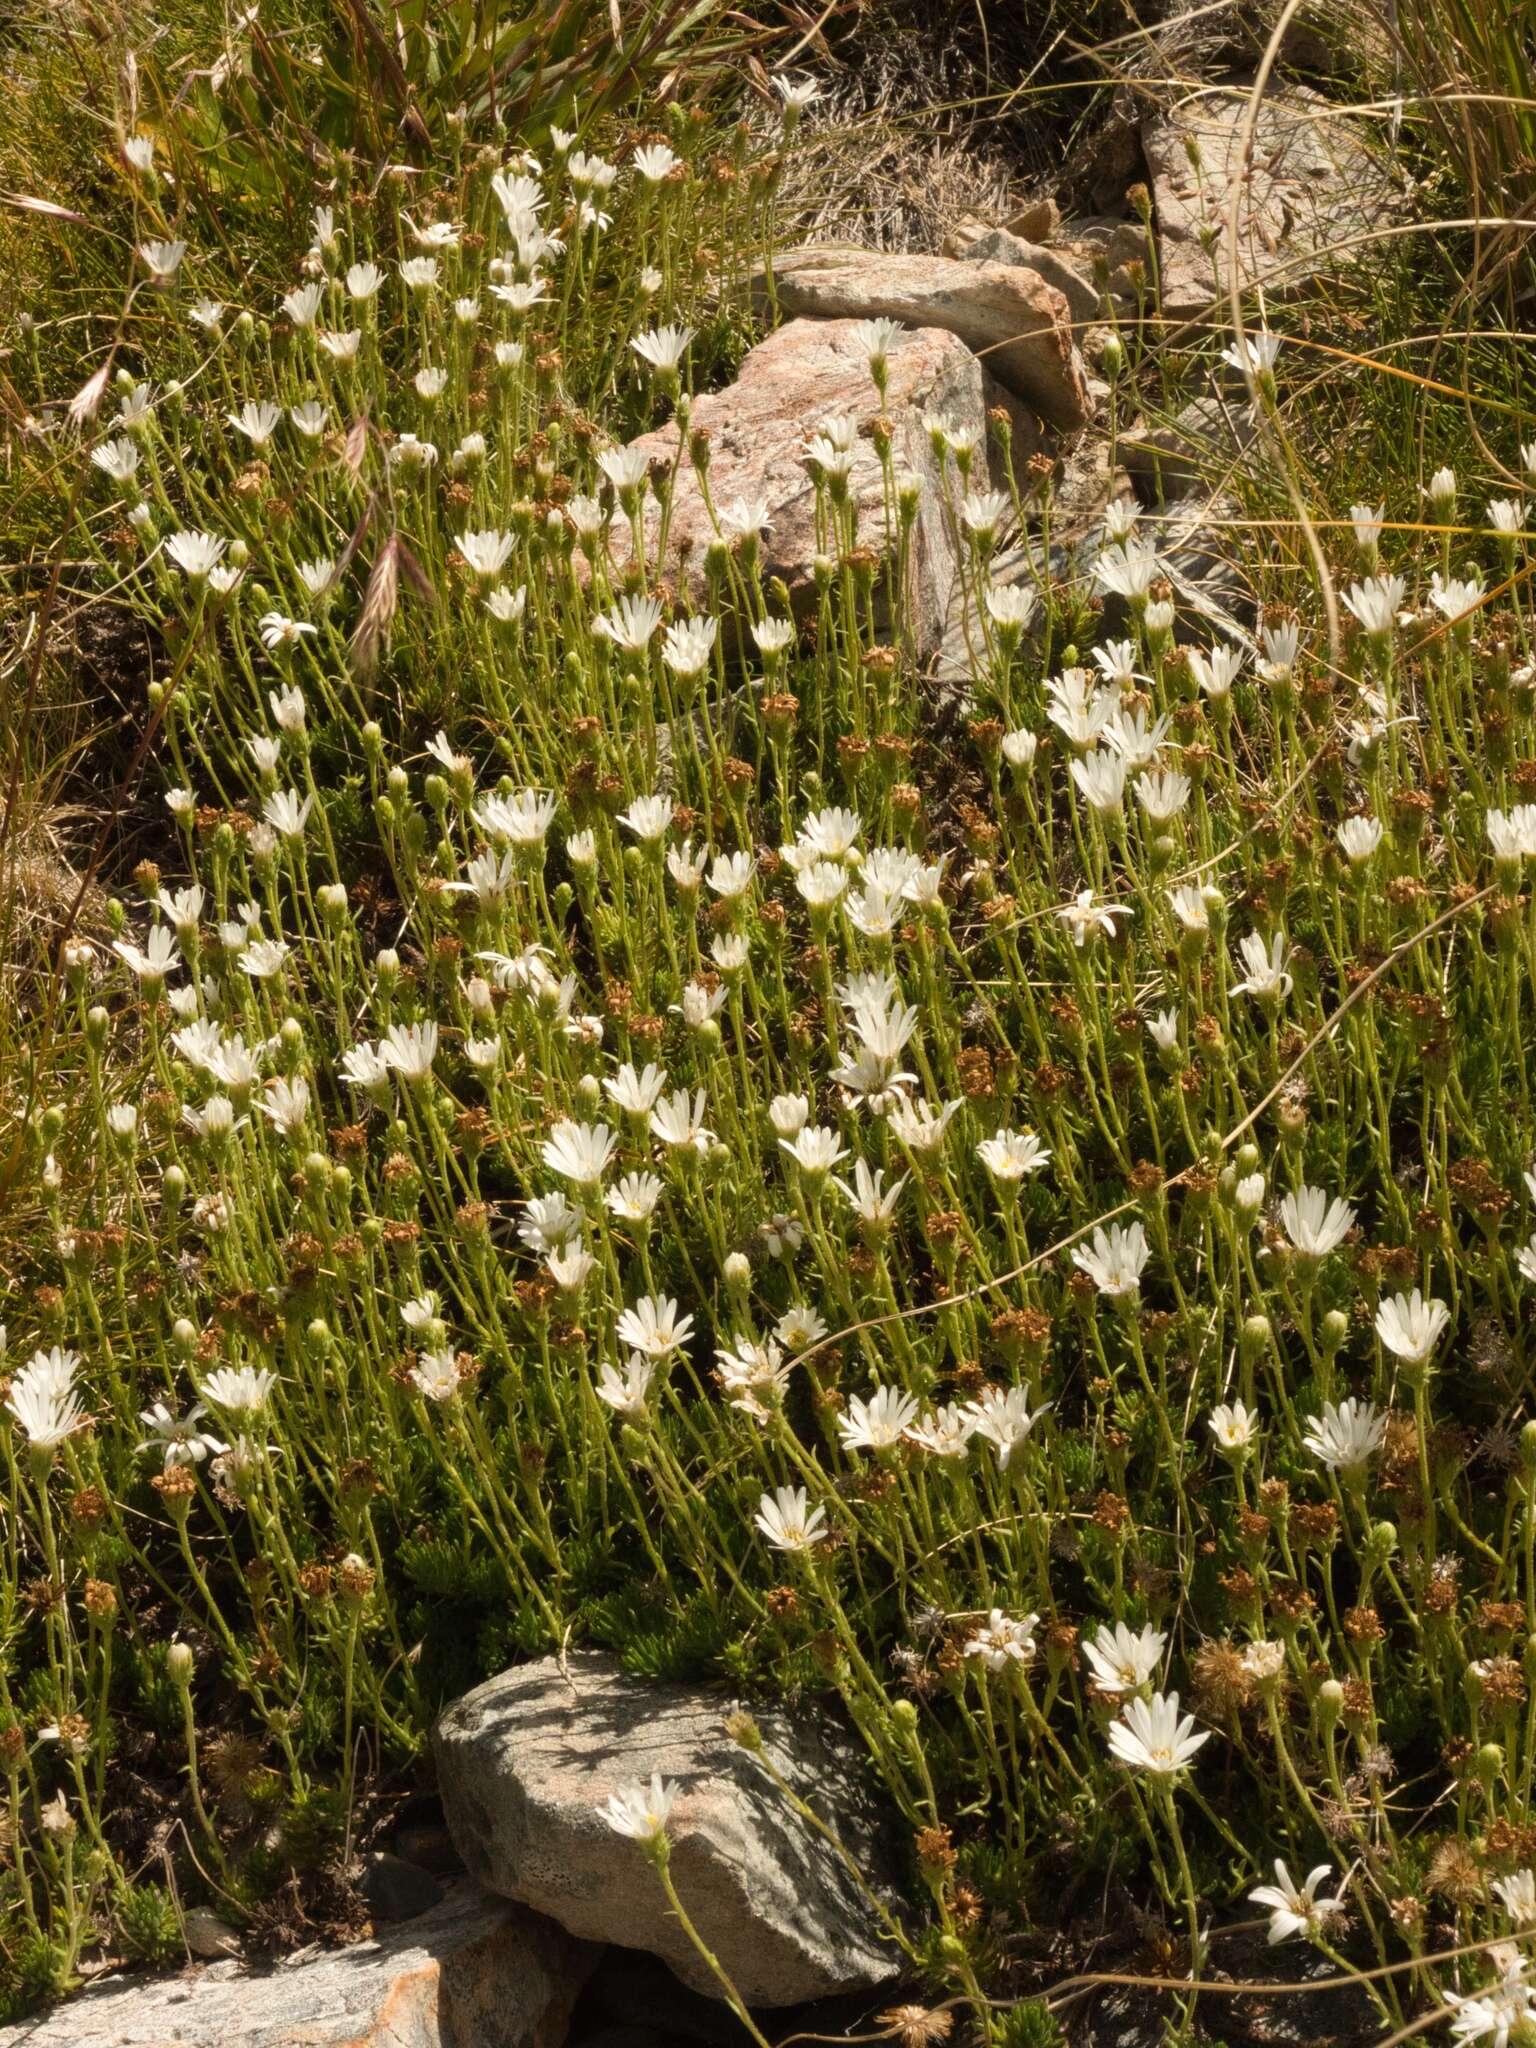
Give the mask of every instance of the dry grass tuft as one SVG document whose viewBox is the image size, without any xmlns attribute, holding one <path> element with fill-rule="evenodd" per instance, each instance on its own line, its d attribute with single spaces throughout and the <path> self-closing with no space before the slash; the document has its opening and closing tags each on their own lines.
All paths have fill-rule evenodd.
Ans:
<svg viewBox="0 0 1536 2048">
<path fill-rule="evenodd" d="M 988 37 L 992 11 L 903 0 L 865 10 L 833 46 L 832 62 L 819 70 L 825 94 L 791 164 L 783 193 L 790 218 L 807 237 L 839 237 L 893 250 L 933 251 L 963 214 L 996 215 L 1048 175 L 1052 158 L 1045 122 L 1023 119 L 1014 95 L 1023 75 L 1022 62 L 993 49 Z"/>
<path fill-rule="evenodd" d="M 78 842 L 90 836 L 94 816 L 80 805 L 40 806 L 22 799 L 0 863 L 0 883 L 4 892 L 4 971 L 8 987 L 5 1000 L 19 1007 L 23 982 L 50 968 L 66 931 L 84 938 L 96 938 L 106 931 L 106 897 L 93 883 L 80 893 L 84 869 L 77 864 Z"/>
</svg>

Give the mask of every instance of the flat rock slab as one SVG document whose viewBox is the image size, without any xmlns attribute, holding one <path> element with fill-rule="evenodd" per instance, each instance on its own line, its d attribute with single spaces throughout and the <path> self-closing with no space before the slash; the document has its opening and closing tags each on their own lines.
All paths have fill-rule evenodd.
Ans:
<svg viewBox="0 0 1536 2048">
<path fill-rule="evenodd" d="M 854 320 L 795 320 L 779 328 L 745 356 L 735 384 L 693 401 L 689 430 L 709 435 L 709 497 L 717 511 L 739 497 L 766 502 L 770 523 L 761 549 L 764 580 L 782 579 L 799 616 L 815 607 L 814 563 L 827 538 L 818 532 L 816 490 L 805 464 L 806 447 L 825 419 L 841 414 L 866 427 L 881 411 Z M 890 354 L 886 413 L 893 425 L 891 452 L 896 474 L 909 473 L 922 484 L 907 599 L 907 625 L 920 658 L 941 639 L 957 575 L 952 523 L 945 516 L 943 464 L 933 451 L 926 420 L 933 416 L 975 440 L 972 489 L 986 489 L 989 381 L 972 351 L 949 332 L 929 327 L 906 334 Z M 677 471 L 663 567 L 702 605 L 708 592 L 704 555 L 717 537 L 715 519 L 686 458 Z M 861 433 L 849 482 L 860 542 L 881 551 L 887 543 L 882 465 L 873 443 Z M 677 428 L 669 425 L 634 443 L 655 462 L 671 465 L 677 455 Z M 652 498 L 646 505 L 646 546 L 651 556 L 659 543 L 660 509 Z M 628 531 L 616 521 L 608 544 L 620 565 L 628 553 Z"/>
<path fill-rule="evenodd" d="M 775 2007 L 883 1985 L 897 1975 L 903 1958 L 843 1861 L 773 1785 L 760 1762 L 726 1735 L 729 1698 L 690 1687 L 634 1680 L 603 1654 L 577 1653 L 511 1669 L 465 1695 L 441 1716 L 433 1741 L 446 1814 L 466 1863 L 480 1881 L 552 1917 L 576 1935 L 648 1951 L 664 1960 L 688 1987 L 718 1999 L 722 1989 L 668 1907 L 659 1876 L 639 1844 L 616 1833 L 598 1810 L 618 1788 L 658 1771 L 681 1790 L 669 1824 L 670 1872 L 683 1906 L 749 2006 Z M 893 1863 L 863 1752 L 838 1720 L 816 1708 L 757 1712 L 766 1751 L 784 1778 L 842 1841 L 869 1884 L 894 1899 Z"/>
<path fill-rule="evenodd" d="M 0 2030 L 0 2048 L 561 2048 L 576 1999 L 597 1951 L 502 1899 L 464 1885 L 429 1913 L 383 1938 L 257 1973 L 228 1960 L 170 1979 L 124 1978 L 105 1979 L 40 2020 Z"/>
<path fill-rule="evenodd" d="M 1317 276 L 1348 270 L 1372 249 L 1361 237 L 1398 216 L 1402 202 L 1387 162 L 1362 122 L 1301 87 L 1268 88 L 1259 108 L 1237 218 L 1236 254 L 1243 290 L 1261 286 L 1271 298 L 1304 289 Z M 1163 312 L 1170 318 L 1192 318 L 1223 307 L 1233 250 L 1228 214 L 1233 183 L 1239 173 L 1251 80 L 1233 79 L 1144 120 L 1141 141 L 1149 169 L 1157 219 Z M 1217 229 L 1216 247 L 1208 253 L 1199 237 L 1207 225 Z M 1193 140 L 1201 155 L 1199 173 L 1192 167 L 1187 148 Z"/>
<path fill-rule="evenodd" d="M 792 250 L 774 260 L 774 280 L 779 307 L 791 315 L 859 319 L 886 317 L 917 327 L 943 329 L 957 336 L 983 360 L 988 370 L 1054 428 L 1072 430 L 1086 423 L 1093 410 L 1081 359 L 1073 343 L 1073 312 L 1062 293 L 1031 269 L 1018 265 L 824 245 Z"/>
<path fill-rule="evenodd" d="M 1102 296 L 1092 277 L 1061 252 L 1031 242 L 1004 228 L 991 226 L 980 231 L 955 250 L 956 260 L 1031 271 L 1063 294 L 1067 302 L 1074 326 L 1078 330 L 1100 319 L 1103 308 Z"/>
</svg>

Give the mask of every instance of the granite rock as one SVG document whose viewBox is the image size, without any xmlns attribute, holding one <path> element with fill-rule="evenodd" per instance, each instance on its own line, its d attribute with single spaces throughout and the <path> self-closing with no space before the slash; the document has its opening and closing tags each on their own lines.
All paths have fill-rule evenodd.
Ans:
<svg viewBox="0 0 1536 2048">
<path fill-rule="evenodd" d="M 1074 344 L 1072 310 L 1062 293 L 1034 270 L 1007 264 L 813 244 L 788 252 L 774 261 L 778 307 L 795 316 L 860 319 L 887 317 L 916 327 L 943 329 L 956 335 L 982 359 L 989 371 L 1052 427 L 1071 431 L 1087 422 L 1092 410 L 1079 353 Z"/>
<path fill-rule="evenodd" d="M 1240 284 L 1245 293 L 1260 285 L 1269 300 L 1302 290 L 1319 275 L 1345 272 L 1371 251 L 1370 233 L 1399 215 L 1400 196 L 1387 161 L 1362 122 L 1301 87 L 1271 85 L 1259 107 L 1238 213 L 1235 252 Z M 1156 212 L 1163 314 L 1181 320 L 1212 312 L 1222 321 L 1234 249 L 1228 216 L 1233 182 L 1243 163 L 1242 145 L 1252 80 L 1241 78 L 1207 89 L 1143 120 L 1142 137 Z M 1202 246 L 1201 230 L 1214 225 L 1218 234 L 1213 251 Z M 1187 152 L 1195 143 L 1202 163 L 1198 176 Z"/>
<path fill-rule="evenodd" d="M 427 1914 L 374 1940 L 258 1972 L 226 1960 L 173 1978 L 106 1977 L 41 2020 L 0 2030 L 0 2048 L 561 2048 L 574 2004 L 597 1951 L 505 1900 L 464 1885 Z"/>
<path fill-rule="evenodd" d="M 760 565 L 764 581 L 781 580 L 799 617 L 816 607 L 815 562 L 826 541 L 818 532 L 816 490 L 805 464 L 806 445 L 830 415 L 850 416 L 863 429 L 882 412 L 854 320 L 794 320 L 779 328 L 748 353 L 732 386 L 693 401 L 689 432 L 709 437 L 708 501 L 689 462 L 677 466 L 663 572 L 685 587 L 695 605 L 707 601 L 706 552 L 718 538 L 716 515 L 739 497 L 767 508 Z M 892 422 L 891 453 L 896 472 L 910 474 L 921 486 L 903 624 L 920 659 L 939 643 L 958 578 L 952 522 L 945 517 L 942 459 L 935 455 L 926 421 L 932 417 L 970 435 L 976 450 L 971 487 L 986 489 L 987 408 L 998 394 L 970 349 L 947 330 L 921 327 L 904 336 L 890 354 L 885 417 Z M 886 540 L 883 474 L 874 444 L 861 432 L 848 482 L 861 542 L 883 551 Z M 634 443 L 656 463 L 671 467 L 677 459 L 677 428 L 668 425 Z M 661 508 L 650 498 L 646 508 L 646 547 L 653 557 L 660 540 Z M 613 561 L 622 568 L 630 546 L 627 527 L 616 521 L 608 538 Z M 1015 432 L 1015 462 L 1033 451 Z"/>
<path fill-rule="evenodd" d="M 442 1715 L 433 1739 L 445 1809 L 469 1868 L 482 1882 L 558 1920 L 572 1934 L 652 1952 L 691 1989 L 719 1999 L 722 1989 L 670 1909 L 658 1873 L 642 1848 L 612 1828 L 600 1809 L 619 1788 L 659 1771 L 679 1792 L 669 1825 L 670 1874 L 684 1908 L 749 2007 L 773 2007 L 882 1986 L 896 1976 L 903 1958 L 843 1860 L 774 1785 L 762 1763 L 726 1733 L 730 1699 L 695 1687 L 635 1680 L 607 1655 L 574 1653 L 507 1670 L 461 1698 Z M 834 1832 L 871 1886 L 897 1902 L 890 1846 L 863 1754 L 839 1718 L 810 1706 L 757 1713 L 764 1750 L 784 1779 Z"/>
</svg>

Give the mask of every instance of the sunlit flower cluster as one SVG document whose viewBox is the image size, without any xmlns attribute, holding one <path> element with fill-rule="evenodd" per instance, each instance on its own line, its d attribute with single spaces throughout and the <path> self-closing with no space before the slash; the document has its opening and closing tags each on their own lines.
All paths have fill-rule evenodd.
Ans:
<svg viewBox="0 0 1536 2048">
<path fill-rule="evenodd" d="M 914 1835 L 949 1941 L 1061 1831 L 1106 1867 L 1135 1856 L 1203 1959 L 1215 1886 L 1241 1882 L 1277 1940 L 1357 1937 L 1375 1962 L 1421 1934 L 1422 1829 L 1474 1815 L 1483 1860 L 1440 1889 L 1470 1930 L 1531 1925 L 1529 1664 L 1536 1474 L 1526 1413 L 1536 1186 L 1527 1081 L 1536 817 L 1536 684 L 1523 605 L 1488 619 L 1492 570 L 1523 549 L 1520 507 L 1490 506 L 1488 545 L 1434 551 L 1363 504 L 1335 524 L 1341 638 L 1316 587 L 1244 621 L 1187 602 L 1143 508 L 1117 496 L 1069 575 L 999 538 L 1039 531 L 1052 484 L 954 419 L 924 422 L 936 470 L 919 486 L 878 425 L 909 330 L 865 321 L 866 407 L 806 418 L 801 470 L 818 552 L 791 590 L 768 497 L 715 502 L 692 392 L 725 373 L 723 324 L 694 257 L 700 233 L 748 245 L 772 168 L 710 180 L 679 121 L 673 140 L 485 154 L 385 205 L 322 200 L 286 288 L 242 308 L 206 300 L 201 242 L 145 235 L 134 261 L 155 288 L 112 414 L 78 419 L 82 550 L 181 664 L 148 684 L 164 772 L 164 846 L 63 952 L 59 999 L 82 1048 L 75 1080 L 26 1124 L 30 1250 L 4 1397 L 29 1591 L 6 1702 L 22 1743 L 67 1726 L 30 1788 L 96 1823 L 116 1708 L 100 1613 L 144 1607 L 211 1648 L 259 1782 L 352 1784 L 365 1720 L 375 1762 L 413 1752 L 447 1683 L 577 1639 L 621 1650 L 637 1671 L 840 1694 Z M 965 682 L 940 723 L 914 621 L 921 491 L 954 543 Z M 681 1795 L 658 1776 L 614 1790 L 600 1814 L 664 1868 Z M 1507 2040 L 1530 2006 L 1515 1964 L 1451 1994 L 1457 2038 Z M 1232 344 L 1223 366 L 1277 406 L 1287 359 L 1270 332 Z M 698 559 L 666 553 L 685 493 L 714 520 Z M 786 147 L 815 90 L 781 78 L 774 148 Z M 167 1651 L 133 1672 L 166 1727 Z M 228 1876 L 221 1825 L 195 1806 L 215 1867 Z"/>
</svg>

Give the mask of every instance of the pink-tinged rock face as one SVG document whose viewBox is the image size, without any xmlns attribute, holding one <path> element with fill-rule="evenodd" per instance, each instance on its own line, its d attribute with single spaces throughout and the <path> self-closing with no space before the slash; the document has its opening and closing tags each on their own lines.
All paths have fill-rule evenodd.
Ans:
<svg viewBox="0 0 1536 2048">
<path fill-rule="evenodd" d="M 882 410 L 851 320 L 791 320 L 746 355 L 734 385 L 694 401 L 689 431 L 709 436 L 708 503 L 686 455 L 677 470 L 662 570 L 699 605 L 705 597 L 704 555 L 717 536 L 715 513 L 738 497 L 767 501 L 770 523 L 763 541 L 763 580 L 782 579 L 800 616 L 815 608 L 814 562 L 829 544 L 817 521 L 816 489 L 804 462 L 807 445 L 826 418 L 843 414 L 865 428 Z M 954 600 L 957 571 L 952 521 L 945 515 L 943 470 L 924 421 L 931 416 L 972 435 L 975 449 L 969 488 L 986 489 L 989 381 L 973 352 L 950 332 L 921 327 L 904 337 L 890 353 L 886 414 L 891 421 L 893 470 L 913 476 L 922 486 L 904 618 L 915 657 L 923 659 L 938 645 Z M 849 482 L 861 545 L 885 551 L 886 511 L 880 461 L 873 443 L 861 431 Z M 669 465 L 678 457 L 678 431 L 668 426 L 633 444 Z M 646 548 L 652 559 L 660 538 L 661 510 L 652 498 L 646 510 Z M 630 548 L 622 522 L 615 522 L 609 545 L 620 567 Z M 951 461 L 948 480 L 957 504 L 963 488 Z M 1016 461 L 1028 455 L 1015 436 Z"/>
<path fill-rule="evenodd" d="M 777 258 L 774 271 L 778 306 L 786 313 L 827 318 L 892 318 L 916 327 L 941 328 L 963 340 L 998 381 L 1026 402 L 1048 424 L 1065 432 L 1084 426 L 1093 410 L 1081 360 L 1073 340 L 1073 314 L 1062 292 L 1030 268 L 1021 265 L 851 249 L 807 247 Z"/>
</svg>

